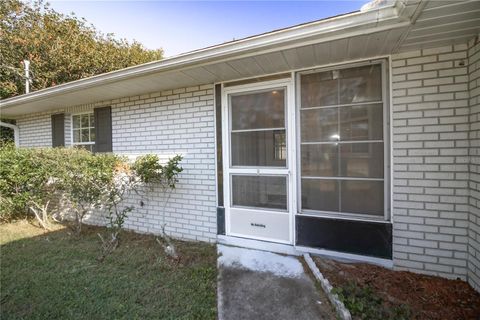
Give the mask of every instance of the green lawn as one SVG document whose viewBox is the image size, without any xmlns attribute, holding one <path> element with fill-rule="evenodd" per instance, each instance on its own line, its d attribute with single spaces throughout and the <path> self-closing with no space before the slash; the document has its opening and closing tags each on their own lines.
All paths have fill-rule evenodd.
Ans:
<svg viewBox="0 0 480 320">
<path fill-rule="evenodd" d="M 100 253 L 101 242 L 96 233 L 105 231 L 100 228 L 86 227 L 81 238 L 76 238 L 69 233 L 68 229 L 58 226 L 53 231 L 46 233 L 24 221 L 11 224 L 0 225 L 0 247 L 1 257 L 0 288 L 0 319 L 192 319 L 216 319 L 216 251 L 213 245 L 185 242 L 177 242 L 177 249 L 181 257 L 179 264 L 172 262 L 165 258 L 162 249 L 152 236 L 124 233 L 119 247 L 101 263 L 96 260 Z"/>
</svg>

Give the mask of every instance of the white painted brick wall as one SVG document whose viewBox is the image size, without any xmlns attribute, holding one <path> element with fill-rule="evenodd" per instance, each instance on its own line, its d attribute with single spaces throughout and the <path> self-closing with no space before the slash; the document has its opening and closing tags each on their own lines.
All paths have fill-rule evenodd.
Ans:
<svg viewBox="0 0 480 320">
<path fill-rule="evenodd" d="M 146 198 L 141 199 L 137 196 L 131 196 L 127 203 L 135 206 L 135 211 L 131 212 L 125 226 L 134 231 L 159 234 L 164 220 L 167 224 L 166 232 L 178 238 L 214 242 L 216 239 L 216 217 L 214 107 L 213 85 L 204 85 L 124 98 L 87 105 L 60 109 L 47 113 L 30 115 L 17 120 L 20 130 L 21 146 L 46 147 L 51 146 L 51 125 L 50 114 L 60 112 L 65 112 L 65 129 L 66 145 L 70 145 L 71 137 L 71 114 L 89 111 L 96 107 L 112 106 L 112 132 L 114 153 L 130 156 L 153 153 L 165 160 L 178 153 L 185 157 L 181 164 L 184 169 L 179 178 L 179 184 L 171 196 L 165 209 L 165 221 L 162 215 L 164 202 L 160 190 L 156 189 L 148 193 Z M 94 215 L 86 221 L 103 225 L 104 221 L 100 215 Z M 144 206 L 140 207 L 140 200 L 144 201 Z"/>
<path fill-rule="evenodd" d="M 19 119 L 17 119 L 16 123 L 19 128 L 19 142 L 20 146 L 25 147 L 52 147 L 51 119 L 51 113 L 37 113 L 35 114 L 30 114 Z"/>
<path fill-rule="evenodd" d="M 449 277 L 467 278 L 467 268 L 469 205 L 468 185 L 469 181 L 469 93 L 467 44 L 402 53 L 392 56 L 393 122 L 393 218 L 394 264 L 396 268 Z"/>
<path fill-rule="evenodd" d="M 469 48 L 468 52 L 469 62 L 469 66 L 468 70 L 469 76 L 470 108 L 470 130 L 469 134 L 470 142 L 470 159 L 469 194 L 470 214 L 469 229 L 468 233 L 469 237 L 468 256 L 468 279 L 470 284 L 480 292 L 480 42 L 478 37 L 469 42 Z"/>
</svg>

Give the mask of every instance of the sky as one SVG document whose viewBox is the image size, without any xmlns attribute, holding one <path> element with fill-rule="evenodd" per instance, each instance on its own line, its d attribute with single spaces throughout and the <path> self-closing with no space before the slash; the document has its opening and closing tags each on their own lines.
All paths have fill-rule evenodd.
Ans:
<svg viewBox="0 0 480 320">
<path fill-rule="evenodd" d="M 130 41 L 134 39 L 150 49 L 163 48 L 166 57 L 172 56 L 213 45 L 298 24 L 358 10 L 368 0 L 354 0 L 332 1 L 328 0 L 310 1 L 104 1 L 61 1 L 53 0 L 49 1 L 52 8 L 59 12 L 66 14 L 75 13 L 77 17 L 83 17 L 103 33 L 114 33 L 117 38 L 124 38 Z"/>
</svg>

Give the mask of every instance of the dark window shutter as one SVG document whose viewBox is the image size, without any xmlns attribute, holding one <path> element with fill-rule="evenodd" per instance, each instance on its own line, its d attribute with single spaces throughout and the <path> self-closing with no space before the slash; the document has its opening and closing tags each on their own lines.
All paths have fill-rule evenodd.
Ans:
<svg viewBox="0 0 480 320">
<path fill-rule="evenodd" d="M 103 107 L 94 109 L 95 126 L 95 139 L 94 152 L 112 152 L 112 128 L 111 111 L 111 107 Z"/>
<path fill-rule="evenodd" d="M 218 206 L 223 207 L 224 205 L 224 199 L 223 176 L 222 141 L 222 85 L 218 84 L 214 86 L 215 94 L 215 101 L 216 123 L 216 132 L 217 154 L 217 182 L 218 202 Z"/>
<path fill-rule="evenodd" d="M 64 114 L 55 114 L 51 116 L 52 136 L 52 147 L 60 147 L 65 146 L 64 123 Z"/>
</svg>

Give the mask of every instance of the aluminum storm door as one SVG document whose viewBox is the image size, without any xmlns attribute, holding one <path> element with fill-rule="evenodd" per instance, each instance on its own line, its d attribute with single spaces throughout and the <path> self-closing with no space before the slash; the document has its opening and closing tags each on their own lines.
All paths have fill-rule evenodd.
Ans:
<svg viewBox="0 0 480 320">
<path fill-rule="evenodd" d="M 291 82 L 282 80 L 260 85 L 250 85 L 225 89 L 223 99 L 225 110 L 227 128 L 224 133 L 224 141 L 228 141 L 228 145 L 224 152 L 225 159 L 224 166 L 226 191 L 227 235 L 285 243 L 292 243 L 292 187 L 290 171 L 291 165 L 291 146 L 293 145 L 288 124 L 291 118 L 289 114 L 290 106 Z"/>
</svg>

